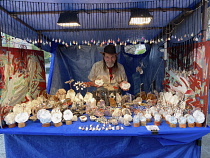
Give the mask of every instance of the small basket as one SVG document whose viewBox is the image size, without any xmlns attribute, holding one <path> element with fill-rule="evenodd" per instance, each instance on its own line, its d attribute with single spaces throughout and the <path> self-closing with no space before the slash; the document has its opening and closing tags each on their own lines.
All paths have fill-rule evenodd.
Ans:
<svg viewBox="0 0 210 158">
<path fill-rule="evenodd" d="M 195 123 L 188 123 L 188 127 L 193 128 L 195 127 Z"/>
<path fill-rule="evenodd" d="M 25 127 L 25 122 L 21 122 L 23 123 L 18 123 L 18 127 L 20 128 Z"/>
<path fill-rule="evenodd" d="M 182 128 L 186 128 L 186 124 L 179 124 L 179 127 Z"/>
<path fill-rule="evenodd" d="M 176 128 L 177 125 L 175 124 L 170 123 L 170 127 L 172 128 Z"/>
<path fill-rule="evenodd" d="M 66 122 L 66 125 L 71 125 L 73 123 L 71 122 L 73 121 L 69 120 L 64 121 Z"/>
<path fill-rule="evenodd" d="M 42 127 L 49 127 L 50 125 L 50 123 L 44 123 L 43 122 Z"/>
<path fill-rule="evenodd" d="M 62 122 L 58 122 L 60 123 L 54 123 L 54 126 L 57 127 L 62 126 Z"/>
<path fill-rule="evenodd" d="M 140 123 L 133 123 L 133 127 L 139 127 L 140 125 Z"/>
<path fill-rule="evenodd" d="M 8 125 L 8 128 L 12 128 L 16 127 L 16 123 L 15 123 Z"/>
<path fill-rule="evenodd" d="M 202 127 L 202 123 L 196 123 L 198 122 L 195 123 L 196 127 Z"/>
</svg>

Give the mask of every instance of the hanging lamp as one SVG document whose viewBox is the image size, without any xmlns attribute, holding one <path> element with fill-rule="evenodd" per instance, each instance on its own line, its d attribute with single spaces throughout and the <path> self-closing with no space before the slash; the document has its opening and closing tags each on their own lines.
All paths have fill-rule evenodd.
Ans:
<svg viewBox="0 0 210 158">
<path fill-rule="evenodd" d="M 134 8 L 132 9 L 131 10 L 131 14 L 129 22 L 129 25 L 140 25 L 149 24 L 151 21 L 153 17 L 149 12 L 147 9 Z"/>
<path fill-rule="evenodd" d="M 59 26 L 68 27 L 81 26 L 79 22 L 79 17 L 78 19 L 77 13 L 73 12 L 63 12 L 65 13 L 60 13 L 60 16 L 57 23 Z"/>
</svg>

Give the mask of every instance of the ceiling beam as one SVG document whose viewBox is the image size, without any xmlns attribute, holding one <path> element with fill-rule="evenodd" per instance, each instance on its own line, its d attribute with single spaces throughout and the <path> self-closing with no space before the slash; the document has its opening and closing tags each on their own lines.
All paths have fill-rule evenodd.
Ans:
<svg viewBox="0 0 210 158">
<path fill-rule="evenodd" d="M 37 32 L 37 30 L 36 30 L 32 27 L 17 17 L 16 15 L 12 14 L 7 10 L 1 6 L 0 5 L 0 10 L 1 10 L 16 20 L 22 24 L 35 32 Z"/>
<path fill-rule="evenodd" d="M 132 8 L 126 9 L 118 9 L 112 8 L 114 9 L 101 9 L 89 10 L 85 9 L 75 10 L 70 10 L 54 11 L 36 11 L 20 12 L 9 12 L 9 14 L 14 15 L 24 15 L 41 14 L 58 14 L 69 11 L 69 12 L 84 13 L 90 14 L 91 13 L 103 13 L 114 12 L 118 13 L 123 12 L 130 12 Z M 193 9 L 187 8 L 179 8 L 173 7 L 175 8 L 148 8 L 149 12 L 162 11 L 162 12 L 173 11 L 190 11 Z"/>
<path fill-rule="evenodd" d="M 98 28 L 82 29 L 58 29 L 42 30 L 36 30 L 39 32 L 73 32 L 88 31 L 109 31 L 124 30 L 146 30 L 161 29 L 166 29 L 163 27 L 143 27 L 139 28 L 135 27 L 137 28 Z"/>
</svg>

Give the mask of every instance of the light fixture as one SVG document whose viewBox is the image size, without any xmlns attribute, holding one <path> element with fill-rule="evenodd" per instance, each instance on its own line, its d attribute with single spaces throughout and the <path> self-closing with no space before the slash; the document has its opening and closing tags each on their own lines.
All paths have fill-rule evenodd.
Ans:
<svg viewBox="0 0 210 158">
<path fill-rule="evenodd" d="M 77 15 L 77 13 L 73 12 L 63 12 L 65 13 L 61 13 L 57 23 L 59 26 L 70 27 L 76 26 L 80 26 L 79 19 Z"/>
<path fill-rule="evenodd" d="M 131 10 L 131 14 L 129 22 L 129 25 L 138 25 L 149 24 L 151 21 L 153 16 L 151 15 L 147 9 L 134 8 L 132 9 Z"/>
</svg>

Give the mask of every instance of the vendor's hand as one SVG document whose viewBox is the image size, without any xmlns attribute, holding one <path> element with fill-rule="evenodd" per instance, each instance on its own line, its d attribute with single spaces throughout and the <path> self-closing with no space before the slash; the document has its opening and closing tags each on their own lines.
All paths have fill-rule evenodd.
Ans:
<svg viewBox="0 0 210 158">
<path fill-rule="evenodd" d="M 125 91 L 128 91 L 129 90 L 131 85 L 129 85 L 131 84 L 126 81 L 122 81 L 120 84 L 120 88 Z"/>
<path fill-rule="evenodd" d="M 102 87 L 100 86 L 96 84 L 95 85 L 95 81 L 93 81 L 93 86 L 99 88 L 97 87 Z"/>
</svg>

